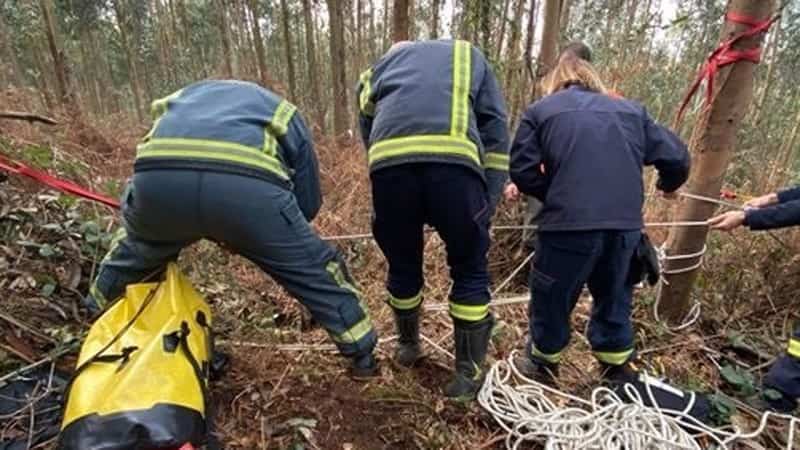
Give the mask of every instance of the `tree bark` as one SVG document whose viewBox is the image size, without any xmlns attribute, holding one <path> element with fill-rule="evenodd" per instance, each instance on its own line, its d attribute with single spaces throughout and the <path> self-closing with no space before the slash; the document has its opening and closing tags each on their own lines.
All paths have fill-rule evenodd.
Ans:
<svg viewBox="0 0 800 450">
<path fill-rule="evenodd" d="M 571 0 L 561 0 L 561 10 L 559 22 L 560 24 L 560 31 L 563 36 L 568 36 L 568 28 L 571 10 L 572 2 Z M 635 1 L 640 1 L 638 0 L 632 0 Z"/>
<path fill-rule="evenodd" d="M 409 40 L 409 8 L 410 0 L 394 0 L 394 5 L 392 23 L 392 41 L 395 42 Z"/>
<path fill-rule="evenodd" d="M 5 76 L 9 83 L 18 87 L 22 87 L 22 78 L 20 75 L 20 68 L 18 59 L 12 42 L 8 34 L 6 25 L 2 16 L 0 16 L 0 44 L 2 51 L 0 53 L 0 57 L 4 61 L 8 61 L 8 67 Z"/>
<path fill-rule="evenodd" d="M 334 104 L 333 115 L 334 134 L 338 137 L 347 132 L 349 121 L 349 107 L 350 101 L 347 90 L 346 52 L 344 34 L 344 8 L 341 0 L 328 0 L 330 32 L 331 72 Z"/>
<path fill-rule="evenodd" d="M 288 6 L 286 0 L 281 0 L 281 5 L 284 36 L 286 57 L 289 88 L 289 97 L 293 102 L 297 102 L 296 79 L 292 47 L 292 39 L 290 31 L 290 16 Z"/>
<path fill-rule="evenodd" d="M 712 103 L 701 115 L 694 128 L 690 142 L 693 155 L 693 169 L 686 191 L 704 196 L 718 197 L 728 165 L 734 154 L 739 126 L 753 95 L 755 63 L 742 61 L 727 66 L 719 70 L 714 83 L 716 87 Z M 673 323 L 680 322 L 688 312 L 691 291 L 698 274 L 697 269 L 687 272 L 668 276 L 669 284 L 664 284 L 659 298 L 660 315 Z M 667 243 L 666 255 L 685 255 L 700 252 L 704 247 L 708 231 L 707 227 L 678 227 L 671 230 Z M 727 10 L 762 20 L 767 18 L 773 9 L 773 0 L 731 0 Z M 710 203 L 687 199 L 680 206 L 675 218 L 678 221 L 705 221 L 715 212 L 716 206 Z M 721 42 L 747 29 L 747 25 L 726 21 L 722 31 Z M 696 263 L 696 260 L 669 260 L 665 265 L 666 271 L 679 270 Z M 761 46 L 762 36 L 741 40 L 734 48 L 743 49 Z"/>
<path fill-rule="evenodd" d="M 484 53 L 488 55 L 491 51 L 491 2 L 488 0 L 481 0 L 479 7 L 480 18 L 479 19 L 481 31 L 481 46 Z"/>
<path fill-rule="evenodd" d="M 138 70 L 133 50 L 131 47 L 128 32 L 128 22 L 126 13 L 121 3 L 121 0 L 114 0 L 113 4 L 119 28 L 121 41 L 125 52 L 126 62 L 129 72 L 129 78 L 132 91 L 135 110 L 136 110 L 137 118 L 140 122 L 144 120 L 142 109 L 140 82 Z"/>
<path fill-rule="evenodd" d="M 259 78 L 263 86 L 269 88 L 271 83 L 269 82 L 264 45 L 259 20 L 260 16 L 258 0 L 249 0 L 249 7 L 252 21 L 251 26 L 254 44 L 254 48 L 258 65 Z"/>
<path fill-rule="evenodd" d="M 55 27 L 51 7 L 51 2 L 48 0 L 40 0 L 40 4 L 43 23 L 53 64 L 56 81 L 56 85 L 59 103 L 63 104 L 68 102 L 69 89 L 66 62 L 63 52 L 58 48 L 57 43 Z"/>
<path fill-rule="evenodd" d="M 769 53 L 770 55 L 768 63 L 766 78 L 763 85 L 757 102 L 755 106 L 756 112 L 753 123 L 759 125 L 763 116 L 763 111 L 771 86 L 775 67 L 778 62 L 780 54 L 778 48 L 779 47 L 778 43 L 780 38 L 781 30 L 780 21 L 776 22 L 774 34 L 770 40 L 769 45 Z"/>
<path fill-rule="evenodd" d="M 508 10 L 511 5 L 511 0 L 504 0 L 502 11 L 500 18 L 500 32 L 495 47 L 495 55 L 494 57 L 495 61 L 499 61 L 501 57 L 508 21 Z M 512 27 L 522 28 L 521 14 L 519 18 L 516 17 Z"/>
<path fill-rule="evenodd" d="M 557 61 L 559 34 L 560 29 L 559 24 L 561 8 L 561 0 L 545 0 L 544 7 L 544 19 L 542 41 L 540 51 L 537 62 L 537 84 L 555 65 Z"/>
<path fill-rule="evenodd" d="M 323 130 L 325 129 L 325 123 L 324 110 L 322 107 L 323 99 L 321 95 L 320 84 L 320 80 L 316 77 L 319 69 L 317 62 L 316 54 L 317 54 L 315 39 L 315 30 L 313 16 L 313 12 L 311 8 L 310 0 L 303 0 L 303 12 L 306 36 L 305 35 L 309 84 L 310 82 L 311 100 L 314 120 L 318 126 Z"/>
<path fill-rule="evenodd" d="M 438 39 L 439 35 L 440 17 L 441 4 L 441 0 L 432 0 L 431 23 L 430 35 L 430 39 Z"/>
<path fill-rule="evenodd" d="M 520 73 L 522 66 L 519 61 L 522 20 L 524 13 L 525 0 L 516 0 L 510 38 L 506 55 L 506 72 L 504 78 L 505 92 L 512 92 L 516 75 Z"/>
<path fill-rule="evenodd" d="M 226 0 L 215 0 L 218 17 L 218 24 L 220 29 L 220 33 L 224 65 L 223 64 L 224 76 L 227 78 L 233 78 L 234 74 L 231 50 L 231 42 L 227 17 Z"/>
</svg>

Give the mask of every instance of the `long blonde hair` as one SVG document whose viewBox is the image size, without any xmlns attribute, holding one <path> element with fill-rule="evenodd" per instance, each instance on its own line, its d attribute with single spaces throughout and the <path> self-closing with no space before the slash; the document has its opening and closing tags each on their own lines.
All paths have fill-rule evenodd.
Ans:
<svg viewBox="0 0 800 450">
<path fill-rule="evenodd" d="M 607 95 L 608 91 L 603 81 L 591 63 L 573 56 L 568 56 L 562 58 L 557 65 L 542 81 L 542 89 L 544 95 L 549 95 L 566 88 L 573 84 L 579 84 L 590 90 Z"/>
</svg>

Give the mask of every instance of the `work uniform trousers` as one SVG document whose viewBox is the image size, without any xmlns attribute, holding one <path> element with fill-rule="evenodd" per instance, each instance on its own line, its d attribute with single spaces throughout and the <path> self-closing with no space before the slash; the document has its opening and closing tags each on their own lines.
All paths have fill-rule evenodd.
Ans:
<svg viewBox="0 0 800 450">
<path fill-rule="evenodd" d="M 603 363 L 614 365 L 624 364 L 633 354 L 633 331 L 631 319 L 633 285 L 627 280 L 630 264 L 642 232 L 638 231 L 587 231 L 561 232 L 541 231 L 538 236 L 538 245 L 530 277 L 531 299 L 529 311 L 530 315 L 530 329 L 529 354 L 535 359 L 545 363 L 557 364 L 560 360 L 562 350 L 568 345 L 571 333 L 570 316 L 586 283 L 593 298 L 591 318 L 588 329 L 588 338 L 596 357 Z"/>
<path fill-rule="evenodd" d="M 798 326 L 789 342 L 787 353 L 776 361 L 770 369 L 764 380 L 765 387 L 780 391 L 785 397 L 795 400 L 800 399 L 800 326 Z"/>
<path fill-rule="evenodd" d="M 419 307 L 422 300 L 423 276 L 424 224 L 428 224 L 436 230 L 445 243 L 448 263 L 453 284 L 450 296 L 450 313 L 453 318 L 469 322 L 479 321 L 487 316 L 490 298 L 487 253 L 490 241 L 489 233 L 490 209 L 486 187 L 480 176 L 471 169 L 453 164 L 411 163 L 381 169 L 371 174 L 374 209 L 373 233 L 389 264 L 387 288 L 389 292 L 389 304 L 397 310 L 411 311 Z"/>
<path fill-rule="evenodd" d="M 183 248 L 196 241 L 205 238 L 218 242 L 255 263 L 307 307 L 314 319 L 328 331 L 342 353 L 347 356 L 358 356 L 370 353 L 378 341 L 367 311 L 337 252 L 317 236 L 304 217 L 293 194 L 289 190 L 264 180 L 238 175 L 205 171 L 179 170 L 152 170 L 136 173 L 122 198 L 123 229 L 115 236 L 112 247 L 100 266 L 99 272 L 86 303 L 106 304 L 121 296 L 127 284 L 139 282 L 151 274 L 164 269 L 167 263 L 176 259 Z"/>
</svg>

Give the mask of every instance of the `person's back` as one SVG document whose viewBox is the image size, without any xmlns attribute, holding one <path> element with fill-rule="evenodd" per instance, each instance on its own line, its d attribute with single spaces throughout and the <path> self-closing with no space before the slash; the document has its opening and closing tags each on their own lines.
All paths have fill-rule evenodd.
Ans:
<svg viewBox="0 0 800 450">
<path fill-rule="evenodd" d="M 643 226 L 641 213 L 644 197 L 642 178 L 643 164 L 651 164 L 658 158 L 656 142 L 673 141 L 679 145 L 677 138 L 652 125 L 643 108 L 635 102 L 613 98 L 603 93 L 595 92 L 579 85 L 574 85 L 544 98 L 527 111 L 524 120 L 536 127 L 547 184 L 546 194 L 539 198 L 545 203 L 539 219 L 540 230 L 638 229 Z M 683 181 L 679 173 L 665 180 L 667 190 Z"/>
<path fill-rule="evenodd" d="M 319 238 L 309 224 L 319 210 L 321 203 L 318 166 L 309 131 L 291 103 L 254 84 L 237 81 L 203 81 L 189 86 L 153 103 L 154 125 L 138 147 L 133 176 L 126 189 L 121 205 L 124 226 L 102 263 L 85 303 L 91 310 L 101 309 L 121 295 L 127 285 L 164 270 L 168 262 L 176 259 L 184 247 L 202 239 L 210 239 L 254 262 L 306 306 L 317 321 L 328 331 L 341 353 L 353 359 L 353 376 L 375 376 L 377 368 L 372 352 L 378 338 L 342 260 L 334 249 Z"/>
<path fill-rule="evenodd" d="M 507 176 L 508 140 L 505 106 L 494 75 L 482 54 L 466 41 L 400 42 L 362 75 L 358 91 L 361 133 L 368 155 L 374 212 L 373 234 L 389 263 L 388 302 L 394 311 L 399 335 L 396 362 L 409 367 L 420 358 L 419 333 L 419 312 L 423 294 L 424 225 L 432 225 L 445 242 L 453 285 L 450 295 L 450 313 L 455 325 L 456 375 L 444 390 L 447 397 L 473 397 L 478 390 L 493 321 L 489 311 L 487 252 L 489 245 L 489 223 Z"/>
</svg>

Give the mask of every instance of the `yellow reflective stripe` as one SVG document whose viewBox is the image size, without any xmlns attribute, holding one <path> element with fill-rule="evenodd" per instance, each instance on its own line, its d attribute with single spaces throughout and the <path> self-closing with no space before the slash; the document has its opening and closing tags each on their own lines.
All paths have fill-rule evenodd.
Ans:
<svg viewBox="0 0 800 450">
<path fill-rule="evenodd" d="M 484 162 L 484 168 L 497 170 L 500 171 L 509 171 L 509 155 L 502 153 L 488 152 L 486 155 L 486 159 Z"/>
<path fill-rule="evenodd" d="M 264 139 L 264 153 L 277 159 L 278 155 L 277 149 L 278 145 L 277 139 L 267 130 L 265 128 Z"/>
<path fill-rule="evenodd" d="M 356 343 L 364 337 L 373 329 L 369 313 L 365 305 L 361 300 L 361 293 L 346 277 L 340 265 L 337 261 L 331 261 L 326 265 L 326 270 L 340 287 L 349 291 L 358 299 L 358 303 L 364 316 L 362 320 L 342 333 L 337 335 L 331 334 L 334 341 L 341 343 Z"/>
<path fill-rule="evenodd" d="M 408 310 L 416 308 L 421 303 L 422 299 L 422 293 L 420 292 L 415 296 L 410 298 L 404 299 L 400 299 L 395 297 L 390 294 L 389 303 L 392 307 L 402 310 Z"/>
<path fill-rule="evenodd" d="M 100 309 L 104 309 L 109 302 L 99 289 L 97 285 L 97 278 L 94 283 L 91 287 L 89 293 L 95 301 Z"/>
<path fill-rule="evenodd" d="M 180 96 L 183 90 L 182 88 L 166 97 L 156 100 L 151 103 L 151 116 L 154 122 L 147 134 L 145 135 L 144 140 L 150 139 L 155 131 L 160 121 L 166 113 L 168 108 L 168 102 Z"/>
<path fill-rule="evenodd" d="M 596 358 L 600 361 L 607 364 L 614 365 L 621 365 L 625 363 L 630 357 L 634 351 L 633 349 L 617 352 L 601 352 L 597 351 L 593 352 Z"/>
<path fill-rule="evenodd" d="M 792 356 L 796 358 L 800 358 L 800 340 L 794 339 L 790 339 L 787 352 L 790 356 Z"/>
<path fill-rule="evenodd" d="M 451 113 L 451 136 L 465 137 L 467 135 L 469 120 L 469 98 L 471 83 L 471 44 L 465 41 L 455 41 L 453 53 L 453 85 Z"/>
<path fill-rule="evenodd" d="M 489 304 L 481 305 L 468 305 L 456 303 L 451 301 L 449 304 L 449 309 L 451 316 L 455 317 L 455 318 L 467 321 L 478 321 L 484 319 L 489 313 Z"/>
<path fill-rule="evenodd" d="M 180 138 L 156 138 L 137 146 L 137 158 L 169 158 L 208 159 L 218 161 L 227 161 L 256 167 L 267 170 L 284 179 L 290 179 L 277 158 L 258 149 L 238 144 L 227 142 Z"/>
<path fill-rule="evenodd" d="M 368 159 L 370 165 L 381 160 L 398 156 L 421 154 L 444 155 L 451 154 L 469 159 L 480 166 L 480 159 L 476 145 L 472 142 L 464 138 L 441 135 L 421 135 L 383 140 L 372 146 L 369 152 Z"/>
<path fill-rule="evenodd" d="M 548 362 L 554 364 L 560 364 L 561 355 L 562 353 L 560 352 L 549 354 L 544 353 L 537 349 L 535 346 L 531 345 L 531 355 L 537 358 Z"/>
<path fill-rule="evenodd" d="M 275 137 L 279 137 L 285 135 L 288 129 L 288 124 L 296 110 L 295 106 L 286 100 L 282 100 L 277 107 L 272 120 L 269 125 L 270 128 L 273 132 Z"/>
<path fill-rule="evenodd" d="M 370 101 L 371 93 L 371 78 L 373 72 L 371 68 L 360 74 L 361 90 L 359 100 L 360 110 L 365 114 L 370 116 L 374 115 L 374 104 Z"/>
</svg>

